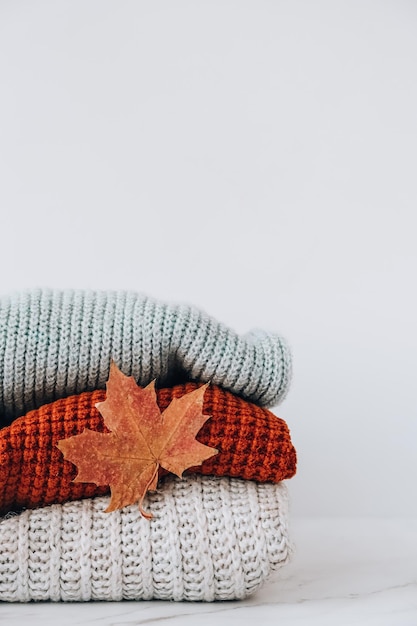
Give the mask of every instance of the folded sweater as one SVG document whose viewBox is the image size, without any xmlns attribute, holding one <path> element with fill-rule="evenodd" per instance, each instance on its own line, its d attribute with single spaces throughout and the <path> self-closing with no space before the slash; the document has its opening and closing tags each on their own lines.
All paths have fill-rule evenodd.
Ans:
<svg viewBox="0 0 417 626">
<path fill-rule="evenodd" d="M 0 601 L 25 602 L 32 600 L 73 601 L 108 600 L 146 600 L 153 599 L 203 601 L 242 599 L 252 593 L 276 570 L 287 562 L 291 552 L 287 527 L 288 504 L 286 484 L 259 483 L 224 477 L 189 476 L 182 480 L 167 475 L 160 490 L 146 496 L 145 506 L 152 511 L 153 517 L 150 521 L 143 518 L 134 504 L 108 514 L 104 512 L 109 502 L 109 497 L 98 497 L 30 510 L 0 519 Z"/>
<path fill-rule="evenodd" d="M 0 430 L 0 514 L 23 507 L 37 507 L 105 494 L 109 491 L 108 486 L 97 486 L 92 483 L 72 483 L 77 473 L 74 465 L 65 459 L 56 445 L 58 441 L 82 433 L 86 427 L 93 431 L 108 432 L 101 415 L 94 405 L 105 400 L 106 392 L 100 390 L 93 392 L 86 392 L 50 403 L 17 419 L 10 425 Z M 206 475 L 227 476 L 262 482 L 278 482 L 293 476 L 296 470 L 296 455 L 286 423 L 266 409 L 248 402 L 214 385 L 209 385 L 205 391 L 202 413 L 211 417 L 203 424 L 196 439 L 204 444 L 217 449 L 219 453 L 187 471 Z M 188 383 L 183 385 L 157 390 L 157 402 L 162 412 L 174 397 L 178 398 L 196 389 L 200 384 Z"/>
<path fill-rule="evenodd" d="M 29 411 L 51 401 L 85 391 L 104 388 L 112 358 L 126 375 L 131 375 L 143 387 L 156 377 L 158 386 L 170 385 L 187 380 L 212 382 L 262 406 L 273 406 L 280 402 L 288 390 L 291 374 L 291 356 L 287 345 L 282 337 L 262 331 L 254 331 L 242 336 L 195 308 L 185 305 L 166 304 L 133 292 L 35 290 L 0 297 L 0 426 Z"/>
</svg>

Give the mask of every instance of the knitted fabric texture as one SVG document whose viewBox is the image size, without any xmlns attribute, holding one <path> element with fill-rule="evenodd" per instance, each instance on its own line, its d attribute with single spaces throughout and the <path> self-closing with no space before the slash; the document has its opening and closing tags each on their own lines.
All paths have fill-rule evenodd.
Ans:
<svg viewBox="0 0 417 626">
<path fill-rule="evenodd" d="M 104 400 L 107 392 L 99 390 L 94 392 L 87 392 L 48 404 L 14 421 L 11 425 L 0 430 L 0 514 L 23 507 L 33 507 L 107 494 L 109 490 L 106 486 L 98 487 L 91 483 L 72 483 L 77 473 L 73 464 L 65 460 L 56 445 L 58 441 L 83 432 L 85 428 L 101 432 L 108 432 L 95 404 Z M 296 455 L 286 423 L 268 410 L 250 403 L 218 387 L 211 385 L 205 391 L 203 409 L 204 414 L 211 416 L 198 433 L 197 438 L 200 442 L 219 450 L 219 454 L 188 470 L 206 475 L 229 476 L 250 480 L 278 482 L 294 475 L 296 468 Z M 157 391 L 157 401 L 161 411 L 165 409 L 174 397 L 179 397 L 196 389 L 200 384 L 189 383 Z"/>
<path fill-rule="evenodd" d="M 16 602 L 35 600 L 68 601 L 110 600 L 147 600 L 152 599 L 204 601 L 241 599 L 252 593 L 266 580 L 270 573 L 286 563 L 290 554 L 287 529 L 287 491 L 284 485 L 261 484 L 237 479 L 193 476 L 183 480 L 167 477 L 163 489 L 148 496 L 146 505 L 155 516 L 150 522 L 142 517 L 134 505 L 108 514 L 104 512 L 110 498 L 100 497 L 27 511 L 0 521 L 0 600 Z"/>
<path fill-rule="evenodd" d="M 85 391 L 104 388 L 108 376 L 111 357 L 126 375 L 132 375 L 139 384 L 144 386 L 156 378 L 160 387 L 187 380 L 210 381 L 262 406 L 273 406 L 280 402 L 288 390 L 291 372 L 290 352 L 283 338 L 261 331 L 254 331 L 242 336 L 195 308 L 184 305 L 168 305 L 133 292 L 113 292 L 37 290 L 0 298 L 0 420 L 4 424 L 23 414 L 48 402 Z"/>
</svg>

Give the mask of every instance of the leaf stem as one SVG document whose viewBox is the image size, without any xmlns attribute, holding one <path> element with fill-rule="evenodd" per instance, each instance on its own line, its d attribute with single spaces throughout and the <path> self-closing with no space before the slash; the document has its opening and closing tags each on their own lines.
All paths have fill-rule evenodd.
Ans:
<svg viewBox="0 0 417 626">
<path fill-rule="evenodd" d="M 159 470 L 160 464 L 157 462 L 155 466 L 155 469 L 150 480 L 148 482 L 146 486 L 139 502 L 139 510 L 143 517 L 149 520 L 153 517 L 151 513 L 150 512 L 146 512 L 143 507 L 143 502 L 146 495 L 157 475 Z"/>
</svg>

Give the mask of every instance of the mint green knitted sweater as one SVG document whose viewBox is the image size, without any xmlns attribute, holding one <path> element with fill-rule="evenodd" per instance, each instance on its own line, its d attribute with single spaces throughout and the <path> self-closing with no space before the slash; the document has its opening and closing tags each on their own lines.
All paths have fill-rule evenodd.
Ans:
<svg viewBox="0 0 417 626">
<path fill-rule="evenodd" d="M 159 385 L 168 385 L 186 379 L 214 383 L 260 405 L 271 406 L 280 403 L 288 390 L 291 372 L 291 356 L 286 342 L 277 335 L 261 331 L 252 331 L 242 336 L 195 308 L 184 305 L 169 305 L 134 292 L 103 292 L 72 290 L 34 290 L 0 298 L 0 421 L 5 423 L 32 409 L 59 398 L 84 391 L 105 387 L 112 357 L 126 375 L 132 375 L 139 384 L 146 385 L 155 377 Z"/>
</svg>

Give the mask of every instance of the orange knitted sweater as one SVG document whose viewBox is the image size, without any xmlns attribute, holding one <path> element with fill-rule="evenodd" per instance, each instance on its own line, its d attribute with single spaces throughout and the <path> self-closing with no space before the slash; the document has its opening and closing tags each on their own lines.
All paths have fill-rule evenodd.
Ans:
<svg viewBox="0 0 417 626">
<path fill-rule="evenodd" d="M 86 392 L 50 403 L 28 413 L 0 431 L 0 515 L 23 507 L 30 508 L 107 494 L 110 488 L 89 483 L 72 483 L 77 473 L 73 464 L 65 460 L 56 445 L 58 441 L 80 433 L 86 428 L 102 432 L 108 432 L 95 404 L 105 400 L 105 391 Z M 262 482 L 277 482 L 292 477 L 296 470 L 296 452 L 291 442 L 289 430 L 285 422 L 266 409 L 253 404 L 217 386 L 212 385 L 207 388 L 204 398 L 203 413 L 211 416 L 198 433 L 197 439 L 202 443 L 218 449 L 220 453 L 188 471 L 206 475 L 227 476 Z M 157 402 L 162 412 L 174 397 L 180 397 L 201 385 L 194 383 L 186 383 L 174 387 L 157 390 Z"/>
</svg>

